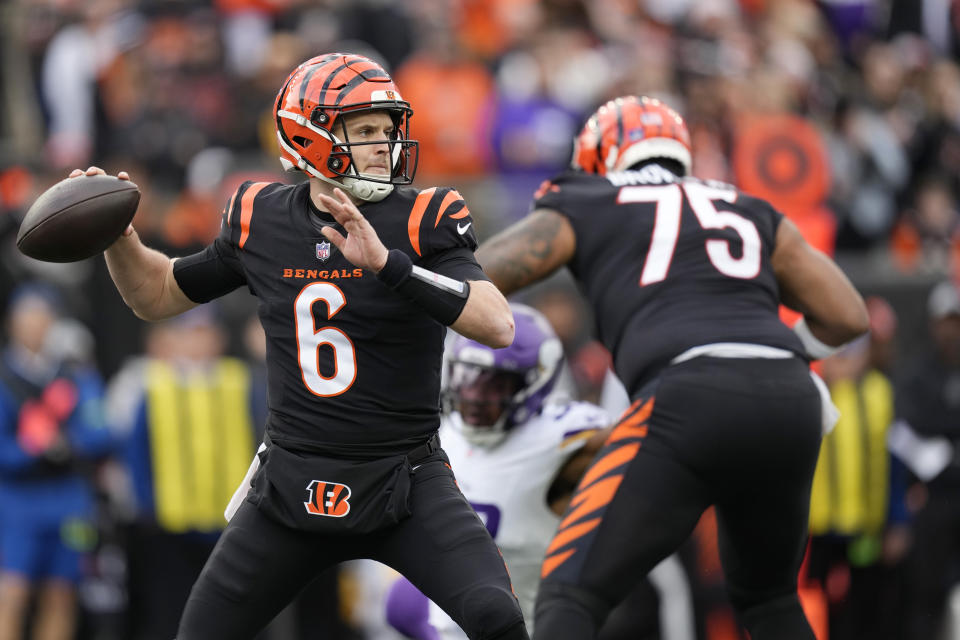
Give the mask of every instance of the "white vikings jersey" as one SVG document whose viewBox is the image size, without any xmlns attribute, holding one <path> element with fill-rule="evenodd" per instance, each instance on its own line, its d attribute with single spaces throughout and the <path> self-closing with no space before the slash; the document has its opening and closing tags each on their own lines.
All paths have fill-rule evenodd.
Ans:
<svg viewBox="0 0 960 640">
<path fill-rule="evenodd" d="M 561 404 L 546 404 L 539 415 L 512 429 L 500 444 L 492 448 L 477 447 L 468 442 L 457 428 L 461 416 L 455 412 L 444 418 L 440 430 L 441 443 L 449 458 L 460 489 L 484 522 L 501 551 L 529 628 L 532 624 L 535 600 L 540 577 L 540 569 L 546 548 L 561 519 L 547 505 L 547 493 L 558 472 L 572 455 L 598 430 L 610 425 L 609 414 L 594 405 L 580 401 Z M 444 624 L 433 614 L 440 609 L 432 606 L 430 621 L 442 632 L 450 623 Z"/>
</svg>

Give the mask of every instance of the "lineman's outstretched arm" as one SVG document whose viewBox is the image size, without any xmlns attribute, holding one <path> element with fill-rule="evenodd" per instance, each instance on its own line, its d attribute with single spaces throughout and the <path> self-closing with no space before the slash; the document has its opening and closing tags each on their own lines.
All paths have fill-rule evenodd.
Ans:
<svg viewBox="0 0 960 640">
<path fill-rule="evenodd" d="M 550 209 L 539 209 L 481 244 L 476 253 L 476 257 L 484 271 L 502 293 L 508 295 L 548 276 L 567 263 L 573 256 L 576 245 L 574 231 L 566 217 Z"/>
<path fill-rule="evenodd" d="M 863 299 L 846 276 L 831 259 L 807 243 L 793 222 L 784 217 L 778 228 L 775 247 L 772 256 L 772 263 L 780 289 L 781 299 L 787 306 L 803 313 L 805 323 L 815 338 L 831 347 L 839 346 L 865 333 L 868 329 L 869 320 Z"/>
</svg>

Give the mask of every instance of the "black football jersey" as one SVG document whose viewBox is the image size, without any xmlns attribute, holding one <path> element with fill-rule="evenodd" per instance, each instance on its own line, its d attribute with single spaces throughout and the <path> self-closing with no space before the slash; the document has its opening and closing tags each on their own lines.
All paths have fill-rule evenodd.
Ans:
<svg viewBox="0 0 960 640">
<path fill-rule="evenodd" d="M 655 164 L 641 170 L 617 172 L 601 176 L 570 170 L 542 186 L 532 206 L 555 210 L 568 218 L 576 235 L 576 252 L 569 266 L 594 308 L 599 338 L 613 355 L 617 373 L 631 394 L 676 356 L 694 346 L 723 342 L 762 344 L 805 354 L 797 336 L 778 319 L 779 291 L 770 260 L 781 215 L 764 201 L 746 195 L 727 184 L 677 177 Z"/>
<path fill-rule="evenodd" d="M 309 184 L 247 183 L 239 188 L 225 209 L 220 235 L 207 250 L 174 263 L 178 283 L 190 299 L 201 303 L 244 283 L 259 300 L 258 313 L 266 334 L 269 408 L 268 433 L 275 441 L 344 453 L 381 454 L 424 441 L 439 426 L 439 393 L 443 342 L 446 328 L 409 300 L 387 288 L 371 271 L 352 265 L 319 231 L 326 224 L 346 233 L 329 214 L 316 210 L 309 197 Z M 486 279 L 472 255 L 477 243 L 470 214 L 460 193 L 448 188 L 397 188 L 384 200 L 359 206 L 387 248 L 406 252 L 414 263 L 457 279 Z"/>
</svg>

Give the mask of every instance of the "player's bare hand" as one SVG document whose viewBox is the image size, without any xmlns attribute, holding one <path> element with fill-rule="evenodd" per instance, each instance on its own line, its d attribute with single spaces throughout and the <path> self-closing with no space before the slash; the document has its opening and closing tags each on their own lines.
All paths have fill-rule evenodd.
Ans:
<svg viewBox="0 0 960 640">
<path fill-rule="evenodd" d="M 388 251 L 379 238 L 376 232 L 342 189 L 334 188 L 334 198 L 323 194 L 318 195 L 319 204 L 346 230 L 346 236 L 331 227 L 325 227 L 322 231 L 324 237 L 337 247 L 353 265 L 379 272 L 386 262 Z"/>
<path fill-rule="evenodd" d="M 89 176 L 100 175 L 106 175 L 106 172 L 101 168 L 95 166 L 91 166 L 85 170 L 79 169 L 75 169 L 70 173 L 68 177 L 71 178 L 77 177 L 83 175 Z M 118 178 L 122 180 L 129 180 L 129 174 L 125 171 L 120 171 L 117 175 Z"/>
<path fill-rule="evenodd" d="M 81 176 L 107 175 L 103 169 L 95 166 L 91 166 L 86 169 L 87 170 L 77 169 L 72 170 L 68 177 L 69 178 L 73 178 Z M 122 232 L 121 237 L 129 237 L 134 231 L 132 224 L 131 224 Z M 116 177 L 122 180 L 130 180 L 129 174 L 125 171 L 119 171 Z"/>
</svg>

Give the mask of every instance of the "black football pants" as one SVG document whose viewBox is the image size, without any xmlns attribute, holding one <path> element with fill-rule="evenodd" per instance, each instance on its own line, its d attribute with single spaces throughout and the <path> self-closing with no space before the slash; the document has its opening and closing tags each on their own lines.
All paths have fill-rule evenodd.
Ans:
<svg viewBox="0 0 960 640">
<path fill-rule="evenodd" d="M 717 510 L 720 552 L 730 599 L 753 640 L 812 640 L 814 636 L 797 599 L 797 575 L 805 548 L 810 489 L 821 437 L 821 401 L 804 362 L 798 359 L 743 359 L 700 357 L 665 369 L 659 378 L 633 397 L 636 401 L 620 421 L 580 482 L 547 553 L 536 607 L 535 640 L 584 640 L 593 638 L 604 617 L 654 565 L 676 549 L 691 533 L 704 510 L 713 503 Z"/>
<path fill-rule="evenodd" d="M 323 569 L 342 561 L 361 558 L 375 559 L 399 571 L 442 608 L 465 630 L 472 640 L 527 640 L 520 607 L 513 593 L 502 557 L 483 525 L 457 487 L 442 450 L 423 461 L 412 478 L 412 515 L 394 527 L 363 536 L 333 536 L 299 532 L 267 518 L 251 503 L 245 502 L 229 523 L 192 590 L 179 626 L 177 640 L 250 640 Z"/>
</svg>

